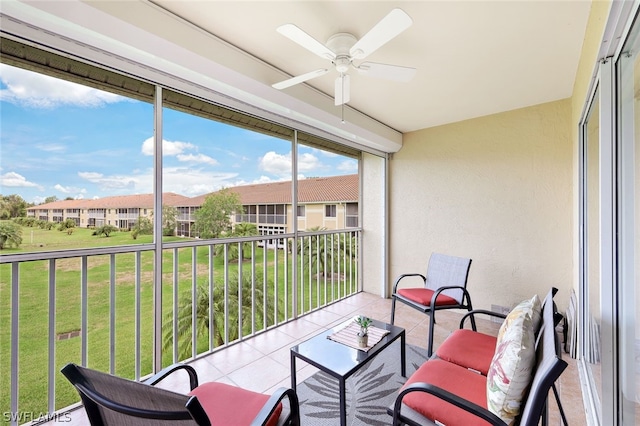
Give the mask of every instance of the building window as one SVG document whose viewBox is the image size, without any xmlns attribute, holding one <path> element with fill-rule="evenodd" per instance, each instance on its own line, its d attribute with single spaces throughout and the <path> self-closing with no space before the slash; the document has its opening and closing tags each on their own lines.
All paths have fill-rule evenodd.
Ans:
<svg viewBox="0 0 640 426">
<path fill-rule="evenodd" d="M 346 221 L 345 223 L 346 227 L 358 227 L 358 203 L 346 203 Z"/>
<path fill-rule="evenodd" d="M 336 217 L 337 215 L 337 209 L 335 204 L 331 205 L 326 205 L 325 208 L 325 217 Z"/>
<path fill-rule="evenodd" d="M 298 205 L 297 208 L 297 217 L 305 217 L 306 211 L 304 210 L 306 210 L 304 205 Z"/>
<path fill-rule="evenodd" d="M 286 228 L 274 226 L 258 226 L 258 231 L 260 235 L 265 236 L 277 235 L 286 233 Z M 272 238 L 259 241 L 257 246 L 264 247 L 266 242 L 266 248 L 277 248 L 281 249 L 285 247 L 285 239 L 281 238 Z"/>
<path fill-rule="evenodd" d="M 280 204 L 276 205 L 258 205 L 258 223 L 265 224 L 286 224 L 286 208 L 284 204 Z"/>
</svg>

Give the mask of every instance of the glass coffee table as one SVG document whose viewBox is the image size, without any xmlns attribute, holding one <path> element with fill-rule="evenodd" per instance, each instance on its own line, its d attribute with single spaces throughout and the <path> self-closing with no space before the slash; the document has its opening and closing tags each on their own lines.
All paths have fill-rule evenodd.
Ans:
<svg viewBox="0 0 640 426">
<path fill-rule="evenodd" d="M 405 337 L 405 332 L 403 328 L 379 321 L 373 320 L 373 326 L 390 331 L 380 341 L 367 352 L 339 343 L 328 338 L 328 336 L 349 323 L 343 324 L 315 336 L 306 341 L 290 348 L 291 374 L 292 389 L 296 390 L 296 359 L 298 358 L 314 366 L 320 370 L 336 378 L 339 384 L 340 418 L 340 425 L 346 425 L 346 380 L 383 350 L 399 338 L 400 342 L 401 375 L 406 378 Z"/>
</svg>

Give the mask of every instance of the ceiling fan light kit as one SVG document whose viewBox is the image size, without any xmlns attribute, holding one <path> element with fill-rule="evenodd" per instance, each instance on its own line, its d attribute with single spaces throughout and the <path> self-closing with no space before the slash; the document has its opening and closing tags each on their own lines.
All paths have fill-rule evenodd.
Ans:
<svg viewBox="0 0 640 426">
<path fill-rule="evenodd" d="M 324 45 L 293 24 L 286 24 L 277 28 L 278 32 L 308 50 L 324 59 L 330 60 L 334 68 L 339 74 L 335 81 L 334 95 L 335 105 L 343 105 L 350 101 L 350 76 L 347 74 L 351 67 L 355 68 L 359 73 L 373 77 L 403 82 L 409 81 L 415 74 L 416 68 L 370 62 L 364 62 L 359 65 L 353 63 L 354 59 L 363 59 L 368 56 L 412 25 L 412 19 L 401 9 L 394 9 L 358 40 L 354 35 L 347 33 L 339 33 L 332 35 Z M 323 75 L 329 72 L 329 68 L 322 68 L 273 84 L 272 87 L 281 90 Z"/>
</svg>

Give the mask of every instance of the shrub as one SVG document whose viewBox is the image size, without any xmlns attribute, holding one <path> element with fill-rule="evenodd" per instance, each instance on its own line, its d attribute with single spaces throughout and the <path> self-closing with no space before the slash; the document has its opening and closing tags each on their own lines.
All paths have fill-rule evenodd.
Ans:
<svg viewBox="0 0 640 426">
<path fill-rule="evenodd" d="M 21 227 L 17 224 L 11 221 L 2 221 L 0 224 L 0 249 L 13 245 L 19 247 L 22 242 L 22 231 Z"/>
</svg>

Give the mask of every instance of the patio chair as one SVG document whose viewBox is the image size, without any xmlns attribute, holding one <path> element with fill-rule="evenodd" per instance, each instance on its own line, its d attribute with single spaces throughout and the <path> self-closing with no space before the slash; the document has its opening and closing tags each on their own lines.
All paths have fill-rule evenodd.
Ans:
<svg viewBox="0 0 640 426">
<path fill-rule="evenodd" d="M 199 386 L 196 371 L 190 365 L 176 364 L 170 366 L 143 382 L 133 381 L 70 363 L 60 370 L 79 392 L 89 420 L 92 426 L 126 425 L 130 426 L 167 424 L 188 425 L 259 425 L 278 426 L 282 425 L 299 426 L 300 420 L 298 400 L 295 391 L 289 388 L 280 388 L 271 396 L 254 392 L 222 383 L 208 382 Z M 188 396 L 153 386 L 177 370 L 187 371 L 191 391 Z"/>
<path fill-rule="evenodd" d="M 433 339 L 435 320 L 435 311 L 445 309 L 465 309 L 469 311 L 473 310 L 470 296 L 466 288 L 468 275 L 472 260 L 438 253 L 431 253 L 426 276 L 419 273 L 409 273 L 400 275 L 394 283 L 392 295 L 391 324 L 394 324 L 395 316 L 396 300 L 401 302 L 430 316 L 428 344 L 427 349 L 429 357 L 433 354 Z M 422 279 L 423 285 L 419 287 L 398 288 L 400 283 L 404 278 L 417 277 Z M 472 330 L 476 331 L 475 319 L 471 317 Z"/>
</svg>

